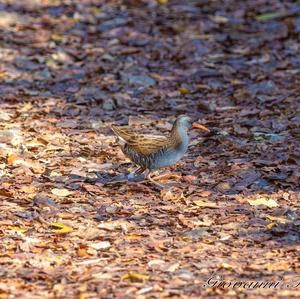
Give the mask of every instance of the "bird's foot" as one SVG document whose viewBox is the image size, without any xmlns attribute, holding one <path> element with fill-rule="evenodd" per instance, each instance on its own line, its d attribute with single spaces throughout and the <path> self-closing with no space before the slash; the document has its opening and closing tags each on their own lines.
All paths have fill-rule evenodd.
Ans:
<svg viewBox="0 0 300 299">
<path fill-rule="evenodd" d="M 146 169 L 140 166 L 140 167 L 135 170 L 135 171 L 128 174 L 127 177 L 128 181 L 139 181 L 144 179 L 144 175 L 141 175 Z"/>
<path fill-rule="evenodd" d="M 127 176 L 128 180 L 131 180 L 135 178 L 135 172 L 131 172 L 133 173 L 129 173 Z"/>
<path fill-rule="evenodd" d="M 139 182 L 144 180 L 145 178 L 145 176 L 141 174 L 138 174 L 135 172 L 131 173 L 130 172 L 127 176 L 127 180 L 130 182 Z"/>
</svg>

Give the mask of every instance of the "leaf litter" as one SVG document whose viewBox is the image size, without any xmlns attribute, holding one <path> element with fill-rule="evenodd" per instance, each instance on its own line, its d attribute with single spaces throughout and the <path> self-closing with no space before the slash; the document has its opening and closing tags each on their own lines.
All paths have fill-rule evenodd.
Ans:
<svg viewBox="0 0 300 299">
<path fill-rule="evenodd" d="M 0 225 L 1 245 L 0 298 L 124 298 L 155 298 L 246 297 L 249 289 L 203 288 L 203 284 L 214 272 L 228 280 L 265 279 L 293 281 L 299 272 L 298 257 L 300 216 L 299 211 L 299 56 L 299 7 L 295 1 L 273 1 L 257 3 L 253 1 L 226 1 L 221 5 L 216 1 L 69 1 L 2 1 L 0 23 L 0 79 L 0 206 L 1 212 Z M 191 141 L 188 153 L 177 165 L 161 171 L 166 189 L 161 191 L 141 179 L 128 181 L 127 174 L 135 169 L 121 152 L 110 129 L 111 123 L 128 124 L 141 132 L 167 133 L 175 116 L 186 113 L 211 129 L 209 135 L 190 131 Z M 258 289 L 251 292 L 255 297 L 299 297 L 299 289 L 269 289 L 265 294 Z"/>
</svg>

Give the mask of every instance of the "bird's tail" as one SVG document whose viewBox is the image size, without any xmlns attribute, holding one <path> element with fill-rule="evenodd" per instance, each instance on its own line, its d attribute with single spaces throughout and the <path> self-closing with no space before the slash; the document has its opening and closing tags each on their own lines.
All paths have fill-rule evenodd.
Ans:
<svg viewBox="0 0 300 299">
<path fill-rule="evenodd" d="M 111 128 L 112 130 L 115 134 L 121 141 L 126 142 L 132 138 L 133 134 L 128 128 L 127 126 L 120 126 L 112 125 Z"/>
</svg>

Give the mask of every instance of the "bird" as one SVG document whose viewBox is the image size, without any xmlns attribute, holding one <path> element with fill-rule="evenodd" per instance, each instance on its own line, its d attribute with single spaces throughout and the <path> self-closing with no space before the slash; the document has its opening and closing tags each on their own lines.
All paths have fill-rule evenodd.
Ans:
<svg viewBox="0 0 300 299">
<path fill-rule="evenodd" d="M 134 175 L 140 174 L 148 170 L 147 179 L 161 188 L 163 188 L 163 186 L 151 178 L 151 173 L 156 170 L 176 164 L 183 156 L 187 151 L 189 142 L 188 131 L 191 127 L 203 130 L 210 133 L 210 130 L 204 126 L 198 123 L 192 123 L 191 117 L 184 115 L 180 115 L 175 121 L 169 134 L 165 136 L 161 135 L 139 134 L 133 131 L 127 126 L 122 126 L 112 125 L 111 128 L 115 135 L 123 153 L 133 162 L 139 166 Z"/>
</svg>

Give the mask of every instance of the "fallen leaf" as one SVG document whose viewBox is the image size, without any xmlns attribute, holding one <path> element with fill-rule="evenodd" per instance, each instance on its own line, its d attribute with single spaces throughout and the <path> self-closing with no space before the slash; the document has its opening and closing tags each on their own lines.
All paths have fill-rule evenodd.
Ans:
<svg viewBox="0 0 300 299">
<path fill-rule="evenodd" d="M 129 234 L 125 236 L 124 239 L 130 241 L 134 241 L 139 240 L 143 237 L 141 235 L 137 234 Z"/>
<path fill-rule="evenodd" d="M 275 222 L 271 222 L 273 223 L 268 223 L 270 224 L 266 225 L 267 229 L 271 230 L 276 224 Z"/>
<path fill-rule="evenodd" d="M 252 199 L 248 199 L 249 204 L 253 206 L 257 206 L 262 205 L 266 206 L 270 208 L 273 208 L 278 206 L 277 202 L 275 200 L 266 198 L 264 197 L 256 197 L 258 198 L 251 200 Z"/>
<path fill-rule="evenodd" d="M 51 193 L 57 196 L 64 197 L 69 196 L 71 193 L 68 189 L 62 188 L 63 189 L 55 188 L 51 190 Z"/>
<path fill-rule="evenodd" d="M 24 233 L 28 230 L 28 228 L 15 226 L 7 226 L 7 229 L 19 232 Z"/>
<path fill-rule="evenodd" d="M 24 159 L 14 154 L 9 154 L 7 159 L 7 163 L 10 165 L 17 166 L 23 166 L 32 169 L 34 173 L 39 174 L 43 173 L 45 171 L 45 167 L 38 161 L 33 160 L 29 159 Z"/>
<path fill-rule="evenodd" d="M 190 91 L 185 87 L 181 87 L 180 86 L 179 91 L 182 95 L 188 94 Z"/>
<path fill-rule="evenodd" d="M 153 268 L 158 267 L 158 268 L 163 265 L 165 265 L 166 262 L 164 260 L 154 259 L 156 260 L 152 260 L 148 262 L 148 266 L 152 268 L 153 266 Z"/>
<path fill-rule="evenodd" d="M 165 200 L 176 201 L 181 199 L 184 198 L 183 192 L 180 190 L 175 189 L 173 190 L 166 190 L 168 191 L 162 190 L 161 192 L 162 198 Z"/>
<path fill-rule="evenodd" d="M 89 257 L 90 256 L 87 251 L 86 248 L 79 248 L 77 251 L 77 255 L 80 257 Z"/>
<path fill-rule="evenodd" d="M 74 229 L 62 223 L 55 222 L 51 222 L 53 223 L 50 223 L 50 227 L 51 226 L 56 228 L 52 229 L 53 232 L 61 234 L 66 234 L 74 231 Z"/>
<path fill-rule="evenodd" d="M 102 249 L 106 249 L 110 247 L 111 245 L 112 244 L 108 241 L 101 241 L 103 242 L 99 242 L 91 244 L 90 247 L 92 247 L 92 248 L 97 250 Z"/>
<path fill-rule="evenodd" d="M 271 223 L 277 224 L 276 223 L 276 222 L 280 223 L 285 224 L 289 222 L 289 220 L 283 217 L 276 217 L 269 215 L 267 215 L 266 218 L 272 221 L 275 221 Z"/>
<path fill-rule="evenodd" d="M 218 208 L 217 203 L 215 202 L 209 202 L 201 200 L 197 200 L 193 201 L 194 204 L 200 207 L 207 208 Z"/>
<path fill-rule="evenodd" d="M 9 154 L 7 158 L 7 162 L 9 165 L 13 165 L 19 158 L 16 154 L 10 153 L 12 154 Z"/>
<path fill-rule="evenodd" d="M 30 196 L 34 196 L 36 193 L 36 187 L 35 187 L 31 185 L 25 185 L 26 186 L 22 186 L 20 189 L 20 192 L 28 193 Z"/>
<path fill-rule="evenodd" d="M 221 182 L 223 183 L 219 183 L 216 187 L 216 188 L 218 191 L 223 193 L 229 191 L 231 187 L 229 183 L 227 182 Z"/>
<path fill-rule="evenodd" d="M 1 187 L 0 192 L 0 196 L 9 197 L 13 197 L 13 194 L 8 190 L 2 189 Z"/>
<path fill-rule="evenodd" d="M 197 226 L 210 226 L 215 222 L 207 216 L 205 216 L 201 219 L 203 220 L 194 221 L 194 225 Z"/>
<path fill-rule="evenodd" d="M 39 148 L 40 147 L 45 146 L 45 143 L 42 142 L 37 139 L 31 141 L 27 143 L 26 144 L 26 148 L 29 150 L 35 150 Z M 42 140 L 44 139 L 39 139 Z"/>
<path fill-rule="evenodd" d="M 291 268 L 290 264 L 286 261 L 281 261 L 279 262 L 271 263 L 267 265 L 267 270 L 271 272 L 278 271 L 286 271 L 291 270 Z"/>
<path fill-rule="evenodd" d="M 180 264 L 178 263 L 173 263 L 168 267 L 167 267 L 166 271 L 169 272 L 173 272 L 179 268 Z"/>
<path fill-rule="evenodd" d="M 220 266 L 220 268 L 227 269 L 225 270 L 233 271 L 236 267 L 233 265 L 226 263 L 222 263 Z"/>
<path fill-rule="evenodd" d="M 159 4 L 164 5 L 168 3 L 168 0 L 157 0 Z"/>
<path fill-rule="evenodd" d="M 140 281 L 147 280 L 151 277 L 148 275 L 141 274 L 135 273 L 126 273 L 128 274 L 124 274 L 121 278 L 123 280 L 127 279 Z"/>
</svg>

